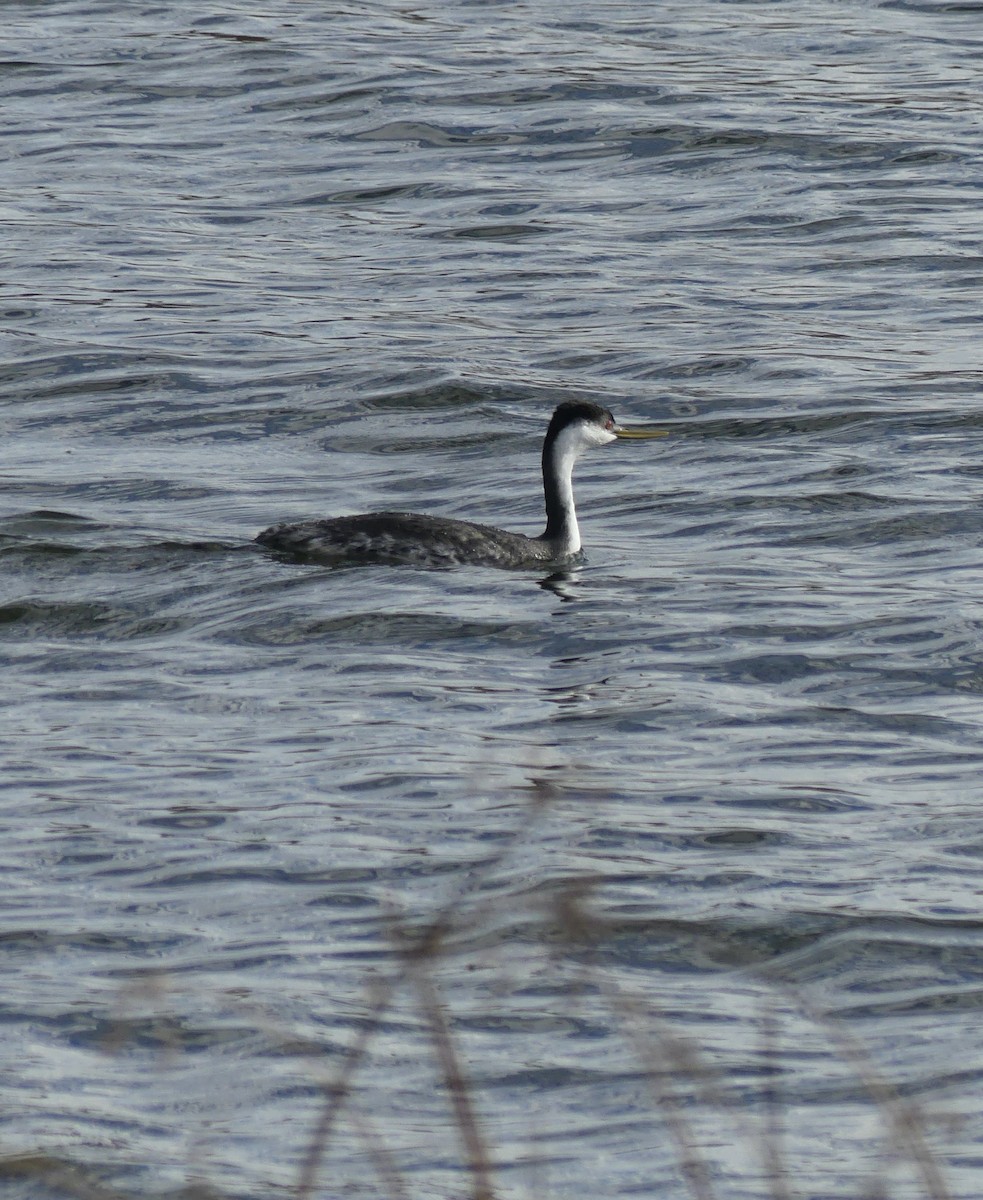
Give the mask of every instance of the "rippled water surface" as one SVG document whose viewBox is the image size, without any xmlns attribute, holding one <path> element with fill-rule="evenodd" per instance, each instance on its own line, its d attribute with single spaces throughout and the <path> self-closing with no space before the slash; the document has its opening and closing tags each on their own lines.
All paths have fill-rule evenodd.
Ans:
<svg viewBox="0 0 983 1200">
<path fill-rule="evenodd" d="M 983 663 L 980 550 L 983 10 L 975 3 L 406 3 L 165 6 L 20 1 L 3 5 L 2 554 L 0 1176 L 14 1197 L 178 1195 L 198 1183 L 212 1196 L 980 1196 L 983 1062 Z M 540 531 L 539 439 L 557 401 L 588 397 L 672 432 L 663 442 L 616 445 L 583 460 L 576 480 L 588 565 L 566 575 L 277 562 L 250 539 L 272 521 L 390 506 Z M 425 950 L 403 956 L 407 936 L 430 926 Z"/>
</svg>

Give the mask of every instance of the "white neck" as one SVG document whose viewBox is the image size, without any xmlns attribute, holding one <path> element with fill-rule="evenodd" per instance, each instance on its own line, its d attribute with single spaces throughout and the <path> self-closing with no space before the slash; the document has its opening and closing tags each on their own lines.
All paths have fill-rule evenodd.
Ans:
<svg viewBox="0 0 983 1200">
<path fill-rule="evenodd" d="M 582 546 L 575 508 L 572 484 L 572 475 L 575 462 L 587 447 L 581 426 L 571 425 L 562 430 L 543 457 L 543 472 L 546 500 L 547 526 L 542 538 L 552 544 L 559 558 L 577 554 Z"/>
</svg>

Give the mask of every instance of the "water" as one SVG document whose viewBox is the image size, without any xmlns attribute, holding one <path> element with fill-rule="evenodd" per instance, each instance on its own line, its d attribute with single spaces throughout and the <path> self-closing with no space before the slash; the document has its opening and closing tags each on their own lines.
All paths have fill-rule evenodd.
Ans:
<svg viewBox="0 0 983 1200">
<path fill-rule="evenodd" d="M 979 1194 L 983 671 L 980 547 L 980 8 L 971 4 L 455 3 L 407 5 L 5 5 L 2 549 L 2 1049 L 0 1169 L 11 1194 L 174 1195 L 199 1182 L 221 1197 L 267 1197 L 296 1189 L 329 1084 L 362 1029 L 371 1034 L 343 1119 L 318 1149 L 316 1195 L 462 1195 L 480 1192 L 445 1086 L 440 1047 L 461 1057 L 499 1196 L 773 1196 L 776 1174 L 805 1196 Z M 661 422 L 672 438 L 597 451 L 577 475 L 588 566 L 559 581 L 528 573 L 288 566 L 256 550 L 250 538 L 272 521 L 380 507 L 418 508 L 539 532 L 538 447 L 549 410 L 567 397 L 599 397 L 623 420 Z M 447 954 L 400 976 L 398 935 L 451 911 Z"/>
</svg>

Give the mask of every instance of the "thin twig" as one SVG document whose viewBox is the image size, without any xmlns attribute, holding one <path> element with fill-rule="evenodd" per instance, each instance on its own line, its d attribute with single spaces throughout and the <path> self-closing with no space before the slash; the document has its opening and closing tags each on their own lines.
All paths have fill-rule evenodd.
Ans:
<svg viewBox="0 0 983 1200">
<path fill-rule="evenodd" d="M 410 1200 L 410 1193 L 397 1166 L 394 1158 L 374 1124 L 355 1104 L 349 1108 L 349 1118 L 366 1145 L 369 1155 L 386 1190 L 386 1194 L 394 1200 Z"/>
<path fill-rule="evenodd" d="M 414 973 L 414 981 L 420 994 L 422 1006 L 430 1022 L 434 1045 L 464 1147 L 473 1183 L 473 1200 L 493 1200 L 494 1194 L 491 1179 L 491 1167 L 488 1151 L 477 1119 L 464 1069 L 452 1038 L 444 1009 L 432 977 L 421 969 Z"/>
<path fill-rule="evenodd" d="M 360 1029 L 357 1037 L 346 1053 L 337 1077 L 333 1082 L 324 1086 L 325 1102 L 311 1135 L 307 1151 L 304 1157 L 296 1190 L 297 1200 L 310 1200 L 316 1184 L 317 1175 L 336 1122 L 349 1095 L 356 1072 L 367 1052 L 371 1039 L 393 998 L 398 983 L 398 979 L 376 981 L 376 995 L 370 1006 L 370 1013 Z"/>
<path fill-rule="evenodd" d="M 789 1176 L 783 1151 L 783 1131 L 779 1098 L 778 1073 L 769 1077 L 765 1085 L 765 1129 L 761 1140 L 763 1164 L 773 1200 L 792 1200 L 792 1192 L 789 1186 Z M 761 1029 L 761 1043 L 759 1054 L 763 1070 L 768 1071 L 777 1059 L 777 1038 L 778 1028 L 777 1015 L 772 1005 L 762 1014 Z"/>
<path fill-rule="evenodd" d="M 517 845 L 524 844 L 526 835 L 553 798 L 553 788 L 547 781 L 534 780 L 534 800 L 528 807 L 525 818 L 496 853 L 483 861 L 427 925 L 402 943 L 399 966 L 390 977 L 377 983 L 369 1014 L 344 1057 L 336 1079 L 323 1087 L 325 1101 L 311 1134 L 296 1189 L 296 1200 L 311 1200 L 319 1171 L 336 1124 L 350 1095 L 356 1073 L 366 1055 L 373 1036 L 399 988 L 423 960 L 436 958 L 442 952 L 448 935 L 455 926 L 461 924 L 465 898 L 477 891 L 483 881 L 504 862 Z M 490 901 L 467 914 L 472 924 Z"/>
</svg>

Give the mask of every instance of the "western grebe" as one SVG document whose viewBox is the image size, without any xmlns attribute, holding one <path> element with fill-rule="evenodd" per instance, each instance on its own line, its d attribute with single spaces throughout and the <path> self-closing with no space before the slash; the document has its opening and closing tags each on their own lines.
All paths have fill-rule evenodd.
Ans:
<svg viewBox="0 0 983 1200">
<path fill-rule="evenodd" d="M 563 402 L 554 411 L 543 443 L 542 464 L 547 523 L 543 534 L 532 537 L 462 520 L 409 513 L 388 511 L 275 525 L 260 533 L 255 540 L 271 550 L 295 556 L 335 560 L 365 559 L 432 566 L 472 564 L 506 568 L 568 562 L 582 553 L 572 487 L 574 462 L 588 449 L 621 439 L 664 437 L 664 431 L 620 428 L 609 410 L 589 402 Z"/>
</svg>

